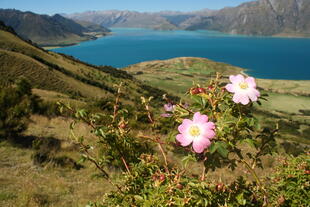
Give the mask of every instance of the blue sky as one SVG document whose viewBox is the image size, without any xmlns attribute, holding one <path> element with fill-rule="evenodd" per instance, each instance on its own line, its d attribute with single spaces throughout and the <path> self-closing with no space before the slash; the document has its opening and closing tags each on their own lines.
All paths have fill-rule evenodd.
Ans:
<svg viewBox="0 0 310 207">
<path fill-rule="evenodd" d="M 251 0 L 0 0 L 0 8 L 13 8 L 24 11 L 31 11 L 42 14 L 68 13 L 81 12 L 91 10 L 109 10 L 113 9 L 124 10 L 147 11 L 161 11 L 165 10 L 182 11 L 188 11 L 199 10 L 204 8 L 215 9 L 219 9 L 228 6 L 235 6 L 239 4 Z"/>
</svg>

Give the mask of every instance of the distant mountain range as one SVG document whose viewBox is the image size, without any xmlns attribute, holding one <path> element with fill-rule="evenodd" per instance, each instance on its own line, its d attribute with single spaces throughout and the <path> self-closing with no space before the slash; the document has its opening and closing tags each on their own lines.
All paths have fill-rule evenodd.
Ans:
<svg viewBox="0 0 310 207">
<path fill-rule="evenodd" d="M 235 7 L 231 7 L 218 10 L 214 10 L 204 9 L 199 11 L 189 12 L 167 11 L 149 13 L 147 12 L 123 11 L 112 10 L 108 11 L 90 11 L 82 13 L 66 14 L 57 14 L 52 16 L 35 14 L 31 12 L 23 12 L 12 9 L 0 9 L 0 21 L 11 27 L 24 39 L 28 39 L 41 46 L 63 46 L 75 44 L 86 40 L 95 39 L 99 36 L 106 35 L 110 30 L 106 27 L 127 27 L 148 28 L 160 30 L 201 30 L 199 29 L 213 30 L 227 33 L 252 35 L 275 36 L 310 37 L 310 0 L 259 0 L 245 3 Z"/>
<path fill-rule="evenodd" d="M 90 11 L 82 13 L 67 14 L 65 16 L 74 20 L 86 21 L 98 24 L 107 27 L 132 27 L 147 28 L 169 30 L 179 29 L 194 30 L 203 29 L 214 30 L 228 33 L 252 35 L 275 36 L 310 36 L 310 0 L 258 0 L 244 3 L 236 7 L 230 7 L 215 11 L 209 9 L 193 12 L 176 12 L 172 11 L 152 13 L 143 13 L 131 11 Z"/>
<path fill-rule="evenodd" d="M 58 14 L 51 16 L 45 15 L 41 15 L 30 12 L 22 12 L 17 10 L 9 9 L 0 9 L 0 21 L 2 21 L 7 25 L 12 27 L 16 32 L 18 34 L 25 39 L 28 39 L 38 44 L 43 46 L 50 45 L 68 45 L 76 43 L 85 40 L 94 39 L 97 33 L 104 34 L 110 30 L 102 26 L 91 23 L 82 22 L 78 23 L 70 19 L 64 17 Z"/>
<path fill-rule="evenodd" d="M 227 8 L 220 10 L 213 15 L 201 18 L 201 21 L 196 22 L 188 26 L 186 29 L 208 29 L 237 34 L 258 35 L 265 35 L 272 36 L 270 35 L 289 36 L 310 36 L 310 0 L 260 0 L 242 4 L 240 6 L 232 8 Z"/>
</svg>

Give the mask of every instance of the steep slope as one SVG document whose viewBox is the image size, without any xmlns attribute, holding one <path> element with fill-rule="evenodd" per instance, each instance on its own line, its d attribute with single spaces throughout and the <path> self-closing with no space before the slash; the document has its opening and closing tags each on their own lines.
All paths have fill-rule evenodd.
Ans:
<svg viewBox="0 0 310 207">
<path fill-rule="evenodd" d="M 15 80 L 21 77 L 27 78 L 32 84 L 36 88 L 57 92 L 69 95 L 75 98 L 87 101 L 100 98 L 113 96 L 116 92 L 115 84 L 123 83 L 126 87 L 124 87 L 124 100 L 133 103 L 140 99 L 141 96 L 154 96 L 157 101 L 160 101 L 162 96 L 165 92 L 151 87 L 140 82 L 130 75 L 123 71 L 110 67 L 97 67 L 83 63 L 70 57 L 41 49 L 30 44 L 24 41 L 14 34 L 9 32 L 11 29 L 0 24 L 0 28 L 5 29 L 0 31 L 0 78 L 1 82 Z"/>
<path fill-rule="evenodd" d="M 0 21 L 3 21 L 7 25 L 11 26 L 19 35 L 26 39 L 29 39 L 34 42 L 40 45 L 67 45 L 75 43 L 86 40 L 96 38 L 93 36 L 84 34 L 87 32 L 92 32 L 91 28 L 86 28 L 72 20 L 57 14 L 53 16 L 44 15 L 40 15 L 30 12 L 22 12 L 17 10 L 7 9 L 0 9 Z"/>
<path fill-rule="evenodd" d="M 201 18 L 197 21 L 187 20 L 192 22 L 185 24 L 186 29 L 208 29 L 231 33 L 253 35 L 267 35 L 290 36 L 310 36 L 310 1 L 306 0 L 260 0 L 241 4 L 240 6 L 231 8 L 225 8 L 217 12 L 213 15 Z"/>
<path fill-rule="evenodd" d="M 92 22 L 83 21 L 79 21 L 77 20 L 76 22 L 81 25 L 88 30 L 86 31 L 88 32 L 90 32 L 107 33 L 112 31 L 108 29 L 107 28 L 102 26 L 98 24 L 90 23 Z"/>
</svg>

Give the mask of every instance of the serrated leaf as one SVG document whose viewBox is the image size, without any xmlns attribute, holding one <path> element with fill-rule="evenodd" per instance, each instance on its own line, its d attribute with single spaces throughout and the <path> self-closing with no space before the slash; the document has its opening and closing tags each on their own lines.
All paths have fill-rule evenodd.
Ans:
<svg viewBox="0 0 310 207">
<path fill-rule="evenodd" d="M 134 198 L 138 201 L 142 201 L 143 199 L 144 198 L 138 195 L 134 195 Z"/>
<path fill-rule="evenodd" d="M 212 143 L 209 149 L 209 150 L 212 155 L 215 151 L 216 152 L 218 146 L 217 142 L 213 143 Z"/>
<path fill-rule="evenodd" d="M 227 148 L 222 145 L 219 145 L 217 149 L 217 151 L 222 157 L 227 158 L 229 151 L 226 149 Z"/>
<path fill-rule="evenodd" d="M 245 205 L 246 204 L 246 200 L 244 198 L 243 193 L 241 193 L 236 196 L 237 202 L 241 205 Z"/>
<path fill-rule="evenodd" d="M 196 161 L 196 158 L 192 155 L 190 154 L 188 155 L 182 159 L 182 163 L 185 169 L 188 165 L 189 161 Z"/>
<path fill-rule="evenodd" d="M 246 138 L 248 139 L 243 140 L 242 143 L 246 143 L 250 146 L 254 148 L 257 147 L 255 145 L 255 141 L 252 139 Z"/>
</svg>

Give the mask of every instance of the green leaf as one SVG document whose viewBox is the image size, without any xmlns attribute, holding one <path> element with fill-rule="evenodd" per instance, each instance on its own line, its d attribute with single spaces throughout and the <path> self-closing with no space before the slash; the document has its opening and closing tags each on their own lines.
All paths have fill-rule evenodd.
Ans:
<svg viewBox="0 0 310 207">
<path fill-rule="evenodd" d="M 213 154 L 214 152 L 218 152 L 222 157 L 227 158 L 229 151 L 227 149 L 227 144 L 223 142 L 215 142 L 214 144 L 213 142 L 209 149 L 210 153 Z"/>
<path fill-rule="evenodd" d="M 134 195 L 134 198 L 138 201 L 143 201 L 143 197 L 142 197 L 138 195 Z"/>
<path fill-rule="evenodd" d="M 236 197 L 238 204 L 243 205 L 247 204 L 246 203 L 246 201 L 243 196 L 243 193 L 241 193 L 236 196 Z"/>
<path fill-rule="evenodd" d="M 182 163 L 185 169 L 188 165 L 189 161 L 194 161 L 195 163 L 196 159 L 192 154 L 190 154 L 188 155 L 182 159 Z"/>
<path fill-rule="evenodd" d="M 228 156 L 229 151 L 225 148 L 227 147 L 223 145 L 219 145 L 217 149 L 217 151 L 222 157 L 227 158 Z"/>
<path fill-rule="evenodd" d="M 242 143 L 246 143 L 250 146 L 254 148 L 257 147 L 255 145 L 255 141 L 252 139 L 246 138 L 248 139 L 243 140 Z"/>
<path fill-rule="evenodd" d="M 203 101 L 201 97 L 199 96 L 194 96 L 196 95 L 192 96 L 192 99 L 201 106 L 203 106 Z"/>
<path fill-rule="evenodd" d="M 209 149 L 209 150 L 212 155 L 215 151 L 216 153 L 216 151 L 218 147 L 218 143 L 216 142 L 214 143 L 212 143 Z"/>
</svg>

